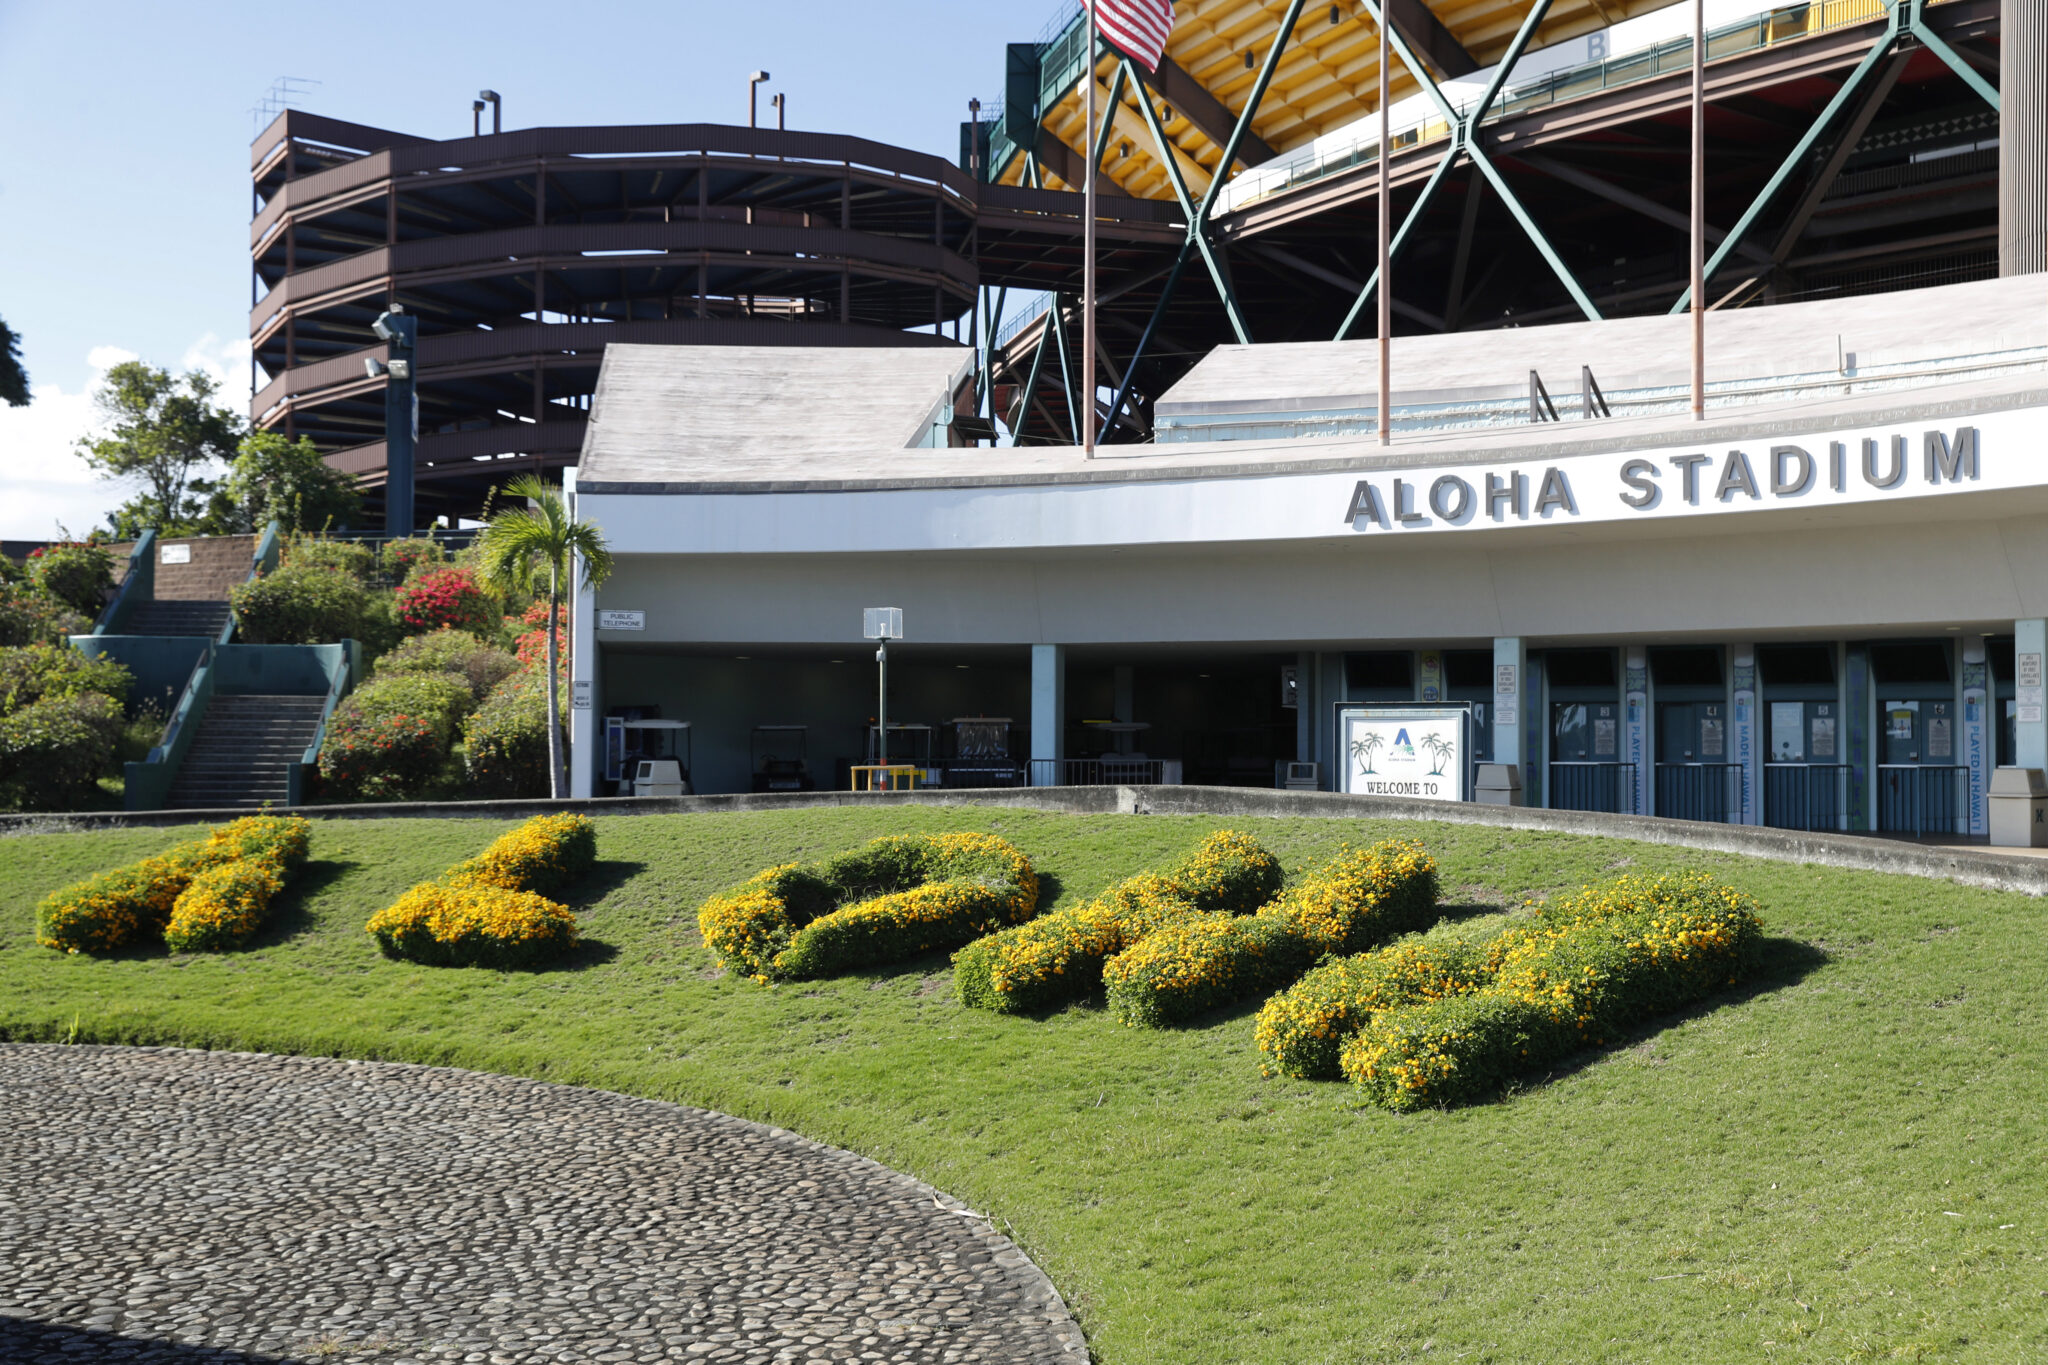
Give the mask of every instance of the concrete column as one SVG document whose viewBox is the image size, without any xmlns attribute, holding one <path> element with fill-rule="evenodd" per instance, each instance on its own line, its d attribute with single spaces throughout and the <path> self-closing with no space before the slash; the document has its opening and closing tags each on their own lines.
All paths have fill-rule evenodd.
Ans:
<svg viewBox="0 0 2048 1365">
<path fill-rule="evenodd" d="M 1322 783 L 1325 790 L 1342 791 L 1344 779 L 1343 759 L 1338 752 L 1338 739 L 1334 708 L 1344 697 L 1344 656 L 1340 651 L 1316 654 L 1315 722 L 1318 760 L 1322 765 Z"/>
<path fill-rule="evenodd" d="M 2015 625 L 2016 712 L 2015 763 L 2022 768 L 2048 769 L 2048 711 L 2044 711 L 2043 678 L 2044 656 L 2048 656 L 2048 620 L 2037 618 L 2017 621 Z"/>
<path fill-rule="evenodd" d="M 1031 652 L 1031 750 L 1033 785 L 1060 786 L 1061 775 L 1057 761 L 1064 758 L 1065 684 L 1065 647 L 1060 645 L 1033 645 Z"/>
<path fill-rule="evenodd" d="M 1496 763 L 1519 764 L 1523 761 L 1524 725 L 1536 719 L 1525 715 L 1526 654 L 1520 637 L 1497 637 L 1494 641 L 1494 676 L 1493 697 L 1494 717 L 1491 761 Z"/>
<path fill-rule="evenodd" d="M 1650 799 L 1653 760 L 1649 700 L 1649 677 L 1646 646 L 1630 645 L 1623 650 L 1624 732 L 1622 744 L 1622 761 L 1633 765 L 1633 813 L 1646 815 L 1650 813 Z"/>
<path fill-rule="evenodd" d="M 583 585 L 584 566 L 580 556 L 571 561 L 572 591 L 569 595 L 569 729 L 567 761 L 571 797 L 583 799 L 591 798 L 602 761 L 602 730 L 598 722 L 599 710 L 597 662 L 595 640 L 595 591 Z M 564 492 L 573 518 L 576 510 L 575 468 L 563 469 Z"/>
<path fill-rule="evenodd" d="M 1729 760 L 1738 764 L 1737 823 L 1745 825 L 1762 825 L 1762 744 L 1759 732 L 1761 724 L 1757 702 L 1757 675 L 1753 645 L 1746 643 L 1735 643 L 1728 646 L 1730 665 L 1730 713 Z"/>
<path fill-rule="evenodd" d="M 1849 643 L 1844 654 L 1838 740 L 1843 762 L 1848 768 L 1849 807 L 1847 824 L 1850 832 L 1868 832 L 1876 829 L 1876 766 L 1872 755 L 1874 714 L 1868 646 L 1862 643 Z"/>
<path fill-rule="evenodd" d="M 1988 786 L 1996 754 L 1991 750 L 1992 736 L 1988 728 L 1988 671 L 1985 639 L 1980 634 L 1962 637 L 1959 676 L 1961 731 L 1959 738 L 1959 760 L 1967 767 L 1969 803 L 1968 832 L 1974 836 L 1985 835 L 1988 829 Z"/>
<path fill-rule="evenodd" d="M 2021 0 L 2000 5 L 1999 232 L 2000 275 L 2009 276 L 2048 270 L 2048 7 Z"/>
</svg>

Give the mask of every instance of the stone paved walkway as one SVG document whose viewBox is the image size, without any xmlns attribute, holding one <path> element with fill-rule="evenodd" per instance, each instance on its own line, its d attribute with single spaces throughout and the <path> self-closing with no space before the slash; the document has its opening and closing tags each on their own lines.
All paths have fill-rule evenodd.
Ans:
<svg viewBox="0 0 2048 1365">
<path fill-rule="evenodd" d="M 568 1362 L 857 1360 L 1086 1363 L 1081 1336 L 1049 1280 L 1008 1241 L 926 1185 L 855 1155 L 727 1116 L 607 1093 L 441 1068 L 186 1050 L 0 1045 L 0 1361 L 16 1362 Z"/>
</svg>

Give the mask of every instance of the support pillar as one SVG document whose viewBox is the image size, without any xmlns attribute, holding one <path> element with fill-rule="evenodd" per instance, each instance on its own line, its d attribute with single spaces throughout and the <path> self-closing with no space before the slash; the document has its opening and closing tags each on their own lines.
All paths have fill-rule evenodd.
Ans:
<svg viewBox="0 0 2048 1365">
<path fill-rule="evenodd" d="M 1065 646 L 1040 644 L 1031 646 L 1031 781 L 1034 786 L 1061 786 L 1061 761 L 1065 756 Z"/>
<path fill-rule="evenodd" d="M 1999 267 L 2001 277 L 2048 270 L 2048 11 L 2038 4 L 2010 3 L 2000 5 Z"/>
<path fill-rule="evenodd" d="M 1493 697 L 1494 715 L 1491 762 L 1518 765 L 1523 761 L 1523 727 L 1531 719 L 1524 714 L 1523 700 L 1526 668 L 1526 654 L 1520 637 L 1497 637 L 1494 641 L 1494 678 Z"/>
<path fill-rule="evenodd" d="M 1313 762 L 1316 757 L 1315 731 L 1317 715 L 1316 706 L 1316 654 L 1304 651 L 1297 654 L 1296 669 L 1296 762 Z"/>
<path fill-rule="evenodd" d="M 1872 756 L 1874 720 L 1868 645 L 1852 642 L 1845 651 L 1844 658 L 1840 727 L 1845 733 L 1842 761 L 1848 766 L 1849 805 L 1847 825 L 1850 832 L 1871 832 L 1877 827 L 1874 815 L 1876 801 L 1875 766 Z"/>
<path fill-rule="evenodd" d="M 1962 637 L 1960 679 L 1962 729 L 1959 755 L 1968 772 L 1968 834 L 1981 837 L 1988 832 L 1988 789 L 1995 755 L 1990 751 L 1991 735 L 1988 725 L 1988 676 L 1986 641 L 1980 634 Z"/>
<path fill-rule="evenodd" d="M 1757 673 L 1753 646 L 1747 642 L 1728 645 L 1730 664 L 1730 715 L 1733 732 L 1729 739 L 1729 758 L 1738 765 L 1737 824 L 1754 826 L 1762 824 L 1762 747 L 1758 733 L 1760 722 L 1757 701 Z"/>
<path fill-rule="evenodd" d="M 1650 743 L 1649 706 L 1649 676 L 1646 646 L 1630 645 L 1624 649 L 1624 714 L 1623 761 L 1632 765 L 1631 778 L 1633 784 L 1631 813 L 1642 815 L 1649 814 L 1653 756 Z"/>
<path fill-rule="evenodd" d="M 2021 768 L 2048 769 L 2048 710 L 2044 710 L 2043 677 L 2044 656 L 2048 656 L 2048 620 L 2036 618 L 2016 621 L 2015 629 L 2015 764 Z"/>
<path fill-rule="evenodd" d="M 598 682 L 595 637 L 595 590 L 586 584 L 584 562 L 580 557 L 572 558 L 569 629 L 569 711 L 567 761 L 570 797 L 585 800 L 594 795 L 594 783 L 602 765 L 602 732 L 598 720 Z M 563 489 L 572 519 L 576 514 L 575 467 L 562 470 Z"/>
</svg>

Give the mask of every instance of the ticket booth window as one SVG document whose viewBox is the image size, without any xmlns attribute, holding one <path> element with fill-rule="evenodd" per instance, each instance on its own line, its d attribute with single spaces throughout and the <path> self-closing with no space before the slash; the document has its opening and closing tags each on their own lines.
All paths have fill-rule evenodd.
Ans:
<svg viewBox="0 0 2048 1365">
<path fill-rule="evenodd" d="M 1949 835 L 1968 832 L 1967 768 L 1958 761 L 1954 685 L 1947 642 L 1880 643 L 1871 647 L 1872 674 L 1877 693 L 1879 830 L 1916 835 Z"/>
<path fill-rule="evenodd" d="M 1655 814 L 1670 818 L 1725 822 L 1738 818 L 1740 802 L 1740 765 L 1732 760 L 1728 745 L 1728 710 L 1721 649 L 1709 646 L 1654 647 L 1647 653 L 1656 703 Z"/>
<path fill-rule="evenodd" d="M 1552 808 L 1610 812 L 1634 812 L 1635 768 L 1623 760 L 1623 709 L 1619 693 L 1617 652 L 1611 649 L 1562 649 L 1547 651 L 1542 659 L 1550 704 L 1549 804 Z"/>
<path fill-rule="evenodd" d="M 1829 644 L 1760 645 L 1756 653 L 1764 728 L 1763 822 L 1772 827 L 1802 830 L 1841 830 L 1847 827 L 1849 769 L 1841 755 L 1835 645 Z"/>
</svg>

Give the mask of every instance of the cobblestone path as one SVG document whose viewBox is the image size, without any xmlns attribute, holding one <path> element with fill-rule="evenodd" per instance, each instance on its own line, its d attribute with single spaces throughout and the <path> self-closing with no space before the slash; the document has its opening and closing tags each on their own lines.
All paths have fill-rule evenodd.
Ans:
<svg viewBox="0 0 2048 1365">
<path fill-rule="evenodd" d="M 0 1045 L 0 1361 L 17 1362 L 536 1362 L 744 1361 L 1087 1362 L 1080 1334 L 1050 1282 L 1009 1241 L 926 1185 L 853 1154 L 720 1114 L 600 1092 L 442 1068 L 190 1050 Z"/>
</svg>

